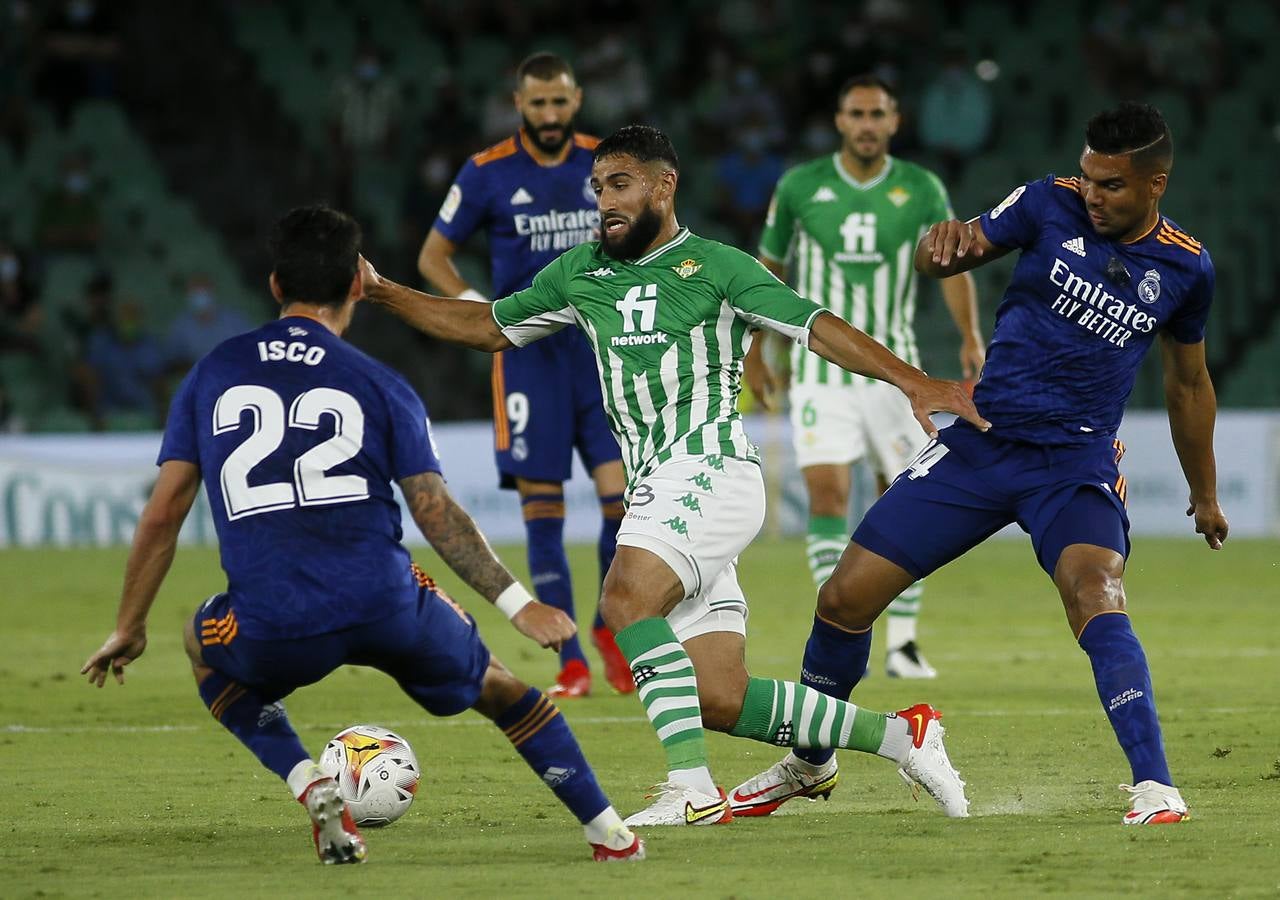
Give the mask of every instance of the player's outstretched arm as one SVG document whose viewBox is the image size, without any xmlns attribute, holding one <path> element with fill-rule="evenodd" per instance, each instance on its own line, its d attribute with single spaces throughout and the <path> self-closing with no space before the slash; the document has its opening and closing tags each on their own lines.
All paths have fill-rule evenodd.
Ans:
<svg viewBox="0 0 1280 900">
<path fill-rule="evenodd" d="M 1216 497 L 1216 465 L 1213 446 L 1213 435 L 1216 416 L 1216 396 L 1206 364 L 1204 342 L 1185 344 L 1162 334 L 1161 343 L 1165 396 L 1173 443 L 1190 489 L 1188 516 L 1194 516 L 1196 533 L 1202 534 L 1211 549 L 1220 549 L 1228 534 L 1229 525 Z"/>
<path fill-rule="evenodd" d="M 888 382 L 902 390 L 910 402 L 917 421 L 931 438 L 936 438 L 937 430 L 929 417 L 933 412 L 951 412 L 985 431 L 991 426 L 977 411 L 966 389 L 957 382 L 934 379 L 900 359 L 885 347 L 833 314 L 825 312 L 814 318 L 810 332 L 809 349 L 848 371 Z"/>
<path fill-rule="evenodd" d="M 558 650 L 564 641 L 576 634 L 576 624 L 562 611 L 534 600 L 501 562 L 468 513 L 457 504 L 439 473 L 427 472 L 401 479 L 399 483 L 412 517 L 425 537 L 450 569 L 487 600 L 501 608 L 520 632 L 542 646 Z"/>
<path fill-rule="evenodd" d="M 146 625 L 149 612 L 159 588 L 173 561 L 178 535 L 199 489 L 201 472 L 195 464 L 178 460 L 168 460 L 162 464 L 156 483 L 139 519 L 126 566 L 124 585 L 118 609 L 116 627 L 99 650 L 89 657 L 80 670 L 81 674 L 87 674 L 91 684 L 103 686 L 109 669 L 120 684 L 124 681 L 124 667 L 142 654 L 147 646 Z"/>
<path fill-rule="evenodd" d="M 489 305 L 422 293 L 382 277 L 362 255 L 360 262 L 364 278 L 365 299 L 388 309 L 412 327 L 434 337 L 488 352 L 497 352 L 514 346 L 502 333 L 493 319 Z"/>
<path fill-rule="evenodd" d="M 967 221 L 951 220 L 934 224 L 918 243 L 914 258 L 914 265 L 917 272 L 935 278 L 947 278 L 970 270 L 1008 253 L 1010 248 L 999 247 L 991 243 L 984 234 L 979 218 Z"/>
</svg>

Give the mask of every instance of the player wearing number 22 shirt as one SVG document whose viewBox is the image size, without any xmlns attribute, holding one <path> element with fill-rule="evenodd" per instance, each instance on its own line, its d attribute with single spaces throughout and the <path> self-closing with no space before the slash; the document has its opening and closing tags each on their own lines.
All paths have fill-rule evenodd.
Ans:
<svg viewBox="0 0 1280 900">
<path fill-rule="evenodd" d="M 565 614 L 537 602 L 515 581 L 444 485 L 424 406 L 400 376 L 341 339 L 364 288 L 358 270 L 360 228 L 350 217 L 325 207 L 307 207 L 284 216 L 273 235 L 272 292 L 282 306 L 282 318 L 219 345 L 191 369 L 173 400 L 159 456 L 160 473 L 135 535 L 114 633 L 82 669 L 100 685 L 110 667 L 122 681 L 122 669 L 146 649 L 146 617 L 174 553 L 179 529 L 203 480 L 217 532 L 228 587 L 199 606 L 183 634 L 201 697 L 215 718 L 288 785 L 310 814 L 317 851 L 325 863 L 362 862 L 367 852 L 332 779 L 318 769 L 289 723 L 281 699 L 344 664 L 371 666 L 391 676 L 413 700 L 433 715 L 452 715 L 472 707 L 491 719 L 583 825 L 596 859 L 643 858 L 643 847 L 609 805 L 564 720 L 543 694 L 519 681 L 489 654 L 471 618 L 412 563 L 402 543 L 401 513 L 391 490 L 398 483 L 413 519 L 448 566 L 476 591 L 509 614 L 516 628 L 546 648 L 556 646 L 575 632 Z"/>
</svg>

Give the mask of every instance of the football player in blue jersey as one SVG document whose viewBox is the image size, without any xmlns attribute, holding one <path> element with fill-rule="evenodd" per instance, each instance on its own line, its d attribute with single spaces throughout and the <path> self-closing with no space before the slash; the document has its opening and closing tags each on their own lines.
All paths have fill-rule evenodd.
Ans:
<svg viewBox="0 0 1280 900">
<path fill-rule="evenodd" d="M 545 695 L 514 677 L 483 645 L 473 620 L 409 560 L 391 483 L 398 482 L 414 521 L 447 565 L 469 585 L 509 616 L 517 629 L 544 647 L 558 647 L 577 630 L 564 613 L 535 601 L 500 562 L 473 521 L 446 489 L 425 408 L 402 377 L 340 339 L 365 288 L 358 265 L 361 230 L 351 217 L 322 206 L 293 210 L 278 223 L 272 237 L 271 291 L 282 307 L 280 319 L 222 343 L 192 368 L 173 399 L 158 460 L 160 473 L 134 535 L 114 632 L 80 670 L 101 688 L 109 671 L 123 684 L 125 667 L 145 651 L 147 616 L 175 554 L 177 536 L 203 481 L 213 512 L 228 587 L 199 606 L 183 634 L 201 697 L 215 718 L 286 784 L 310 814 L 317 853 L 325 863 L 361 863 L 367 851 L 333 780 L 318 768 L 292 728 L 280 700 L 296 688 L 318 681 L 341 664 L 369 665 L 391 675 L 409 696 L 434 715 L 453 715 L 471 707 L 493 721 L 582 824 L 596 860 L 643 859 L 644 847 L 608 803 L 566 722 Z"/>
<path fill-rule="evenodd" d="M 596 138 L 574 133 L 574 120 L 583 95 L 566 60 L 549 53 L 536 53 L 517 68 L 514 101 L 523 123 L 519 133 L 473 156 L 459 172 L 419 255 L 419 272 L 442 294 L 485 302 L 485 298 L 462 278 L 451 257 L 476 230 L 487 230 L 495 296 L 505 296 L 529 286 L 534 275 L 566 249 L 596 237 L 600 221 L 589 180 Z M 573 590 L 563 539 L 565 507 L 563 482 L 569 480 L 575 447 L 596 488 L 604 517 L 597 548 L 601 578 L 613 559 L 623 508 L 625 480 L 620 451 L 606 420 L 594 357 L 578 329 L 567 329 L 546 341 L 494 355 L 492 380 L 496 458 L 501 486 L 519 491 L 527 538 L 527 555 L 532 582 L 540 601 L 574 615 Z M 561 671 L 549 694 L 564 697 L 584 697 L 590 690 L 589 666 L 576 636 L 565 641 L 560 651 Z M 604 661 L 606 680 L 619 693 L 635 690 L 626 661 L 597 611 L 591 635 Z"/>
<path fill-rule="evenodd" d="M 872 622 L 902 590 L 1015 521 L 1030 535 L 1037 559 L 1059 591 L 1072 632 L 1091 662 L 1099 697 L 1133 772 L 1126 824 L 1169 824 L 1187 818 L 1187 807 L 1168 770 L 1146 657 L 1126 614 L 1123 574 L 1130 547 L 1118 428 L 1142 358 L 1159 335 L 1171 436 L 1190 489 L 1189 515 L 1212 550 L 1221 548 L 1229 526 L 1217 499 L 1213 433 L 1217 402 L 1205 361 L 1204 330 L 1215 284 L 1208 250 L 1159 211 L 1172 163 L 1172 136 L 1160 112 L 1147 104 L 1124 103 L 1089 120 L 1078 177 L 1040 179 L 1018 187 L 999 204 L 974 220 L 937 223 L 920 239 L 915 258 L 917 271 L 935 278 L 953 276 L 1017 249 L 1022 252 L 1001 304 L 974 401 L 992 425 L 986 434 L 961 421 L 941 431 L 875 504 L 855 531 L 833 576 L 819 592 L 817 612 L 803 660 L 803 681 L 844 699 L 865 673 Z M 791 756 L 773 767 L 795 783 L 795 797 L 822 776 Z"/>
</svg>

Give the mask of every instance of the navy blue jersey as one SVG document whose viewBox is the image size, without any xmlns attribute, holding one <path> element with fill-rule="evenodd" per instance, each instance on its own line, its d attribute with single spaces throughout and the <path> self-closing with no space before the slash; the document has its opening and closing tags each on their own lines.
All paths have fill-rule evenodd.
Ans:
<svg viewBox="0 0 1280 900">
<path fill-rule="evenodd" d="M 220 543 L 221 559 L 241 632 L 254 639 L 303 637 L 376 621 L 414 605 L 418 593 L 407 552 L 401 544 L 400 514 L 390 482 L 440 468 L 424 406 L 403 378 L 307 317 L 286 317 L 220 344 L 190 370 L 173 399 L 158 461 L 183 460 L 200 466 Z"/>
<path fill-rule="evenodd" d="M 487 228 L 494 296 L 499 298 L 530 286 L 534 275 L 570 247 L 597 238 L 600 219 L 595 197 L 589 183 L 596 138 L 575 134 L 566 161 L 554 166 L 540 166 L 526 150 L 522 132 L 470 158 L 459 172 L 439 212 L 433 227 L 455 244 L 462 244 L 476 229 Z"/>
<path fill-rule="evenodd" d="M 1142 359 L 1160 330 L 1181 343 L 1201 342 L 1214 288 L 1214 271 L 1207 249 L 1164 216 L 1149 233 L 1127 244 L 1097 235 L 1080 196 L 1078 179 L 1049 177 L 1016 188 L 1004 201 L 981 216 L 981 228 L 993 245 L 1021 248 L 1021 254 L 999 308 L 986 363 L 973 397 L 978 410 L 993 423 L 993 432 L 1004 438 L 1046 444 L 1078 444 L 1117 432 Z"/>
</svg>

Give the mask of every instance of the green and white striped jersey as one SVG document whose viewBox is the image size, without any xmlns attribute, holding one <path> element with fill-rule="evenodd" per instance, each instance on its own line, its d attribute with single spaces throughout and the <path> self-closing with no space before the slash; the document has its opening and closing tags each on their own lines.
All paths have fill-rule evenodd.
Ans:
<svg viewBox="0 0 1280 900">
<path fill-rule="evenodd" d="M 807 346 L 810 325 L 823 309 L 797 295 L 752 257 L 732 247 L 696 236 L 683 227 L 671 241 L 628 263 L 608 256 L 595 241 L 572 247 L 541 271 L 528 288 L 493 303 L 495 323 L 519 347 L 568 325 L 582 327 L 595 351 L 606 411 L 624 454 L 630 488 L 659 464 L 677 455 L 719 455 L 758 461 L 756 449 L 747 438 L 737 408 L 743 359 L 753 326 L 769 328 Z"/>
<path fill-rule="evenodd" d="M 882 171 L 868 182 L 858 182 L 843 168 L 839 152 L 789 169 L 778 182 L 768 213 L 760 245 L 761 257 L 789 265 L 799 294 L 820 304 L 879 341 L 904 360 L 918 367 L 919 357 L 913 326 L 917 283 L 912 261 L 917 241 L 932 224 L 953 217 L 945 188 L 933 173 L 917 165 L 888 156 Z M 792 382 L 804 384 L 852 384 L 854 377 L 801 347 L 792 350 Z"/>
</svg>

